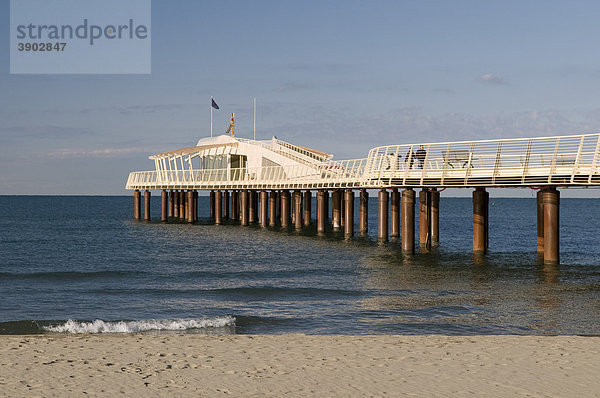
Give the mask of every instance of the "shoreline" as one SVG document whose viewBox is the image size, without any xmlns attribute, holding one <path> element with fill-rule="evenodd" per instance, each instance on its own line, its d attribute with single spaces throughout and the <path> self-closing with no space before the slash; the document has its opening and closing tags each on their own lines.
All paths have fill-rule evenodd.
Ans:
<svg viewBox="0 0 600 398">
<path fill-rule="evenodd" d="M 436 335 L 314 335 L 292 334 L 270 335 L 130 334 L 109 334 L 51 335 L 0 335 L 0 396 L 61 396 L 75 394 L 111 394 L 115 393 L 190 396 L 342 396 L 505 396 L 509 395 L 558 396 L 597 396 L 600 392 L 600 336 L 529 336 L 507 335 L 452 336 Z"/>
</svg>

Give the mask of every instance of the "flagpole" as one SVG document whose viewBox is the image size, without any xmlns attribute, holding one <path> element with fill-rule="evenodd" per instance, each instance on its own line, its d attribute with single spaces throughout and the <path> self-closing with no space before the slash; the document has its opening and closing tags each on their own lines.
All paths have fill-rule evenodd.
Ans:
<svg viewBox="0 0 600 398">
<path fill-rule="evenodd" d="M 210 129 L 211 137 L 213 137 L 213 108 L 212 104 L 213 100 L 213 98 L 211 95 L 210 112 L 211 116 L 211 120 Z"/>
<path fill-rule="evenodd" d="M 253 117 L 254 125 L 254 129 L 253 127 L 254 133 L 254 139 L 256 142 L 256 96 L 254 99 L 254 119 Z"/>
</svg>

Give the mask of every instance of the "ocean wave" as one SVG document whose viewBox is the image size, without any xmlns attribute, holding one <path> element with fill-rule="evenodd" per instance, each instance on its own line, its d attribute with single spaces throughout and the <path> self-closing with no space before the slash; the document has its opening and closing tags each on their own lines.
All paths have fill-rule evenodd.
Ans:
<svg viewBox="0 0 600 398">
<path fill-rule="evenodd" d="M 128 321 L 111 321 L 95 320 L 90 322 L 82 321 L 68 320 L 62 324 L 45 326 L 42 328 L 47 332 L 72 334 L 89 333 L 136 333 L 148 331 L 182 331 L 194 329 L 222 328 L 231 326 L 235 326 L 235 318 L 231 316 L 223 316 L 223 317 L 192 319 L 155 319 Z"/>
</svg>

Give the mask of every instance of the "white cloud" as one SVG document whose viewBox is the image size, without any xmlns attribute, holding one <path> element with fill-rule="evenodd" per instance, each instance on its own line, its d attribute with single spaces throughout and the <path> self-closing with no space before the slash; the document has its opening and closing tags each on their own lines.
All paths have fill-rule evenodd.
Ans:
<svg viewBox="0 0 600 398">
<path fill-rule="evenodd" d="M 66 149 L 48 153 L 48 157 L 55 159 L 78 158 L 105 158 L 116 157 L 133 154 L 142 153 L 152 154 L 153 152 L 147 148 L 137 147 L 130 147 L 128 148 L 108 148 L 87 150 L 85 149 Z"/>
<path fill-rule="evenodd" d="M 500 85 L 507 84 L 505 80 L 502 77 L 489 73 L 481 75 L 476 79 L 481 83 L 485 83 L 494 84 Z"/>
</svg>

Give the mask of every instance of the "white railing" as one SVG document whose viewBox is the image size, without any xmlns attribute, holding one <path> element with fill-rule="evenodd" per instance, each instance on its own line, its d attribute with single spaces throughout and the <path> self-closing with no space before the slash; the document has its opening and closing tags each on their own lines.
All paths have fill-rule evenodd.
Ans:
<svg viewBox="0 0 600 398">
<path fill-rule="evenodd" d="M 371 149 L 367 158 L 288 166 L 270 166 L 254 168 L 171 171 L 148 171 L 131 173 L 127 183 L 127 189 L 251 189 L 284 189 L 291 188 L 306 189 L 356 187 L 375 188 L 379 187 L 510 186 L 538 186 L 543 185 L 600 186 L 600 134 L 570 136 L 415 144 L 383 146 Z"/>
</svg>

